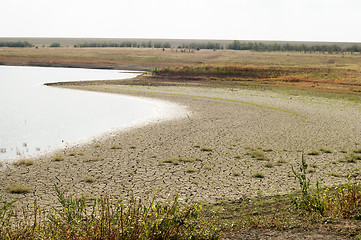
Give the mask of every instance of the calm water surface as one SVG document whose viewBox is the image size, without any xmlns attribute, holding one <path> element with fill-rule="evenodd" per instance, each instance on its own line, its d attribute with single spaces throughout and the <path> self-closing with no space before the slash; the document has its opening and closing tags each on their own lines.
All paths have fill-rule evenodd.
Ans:
<svg viewBox="0 0 361 240">
<path fill-rule="evenodd" d="M 127 96 L 56 88 L 44 86 L 43 83 L 86 80 L 100 80 L 121 79 L 135 77 L 137 73 L 129 73 L 116 70 L 103 70 L 60 68 L 20 67 L 0 66 L 0 160 L 21 158 L 56 147 L 60 147 L 94 137 L 105 132 L 145 123 L 159 118 L 164 115 L 170 106 L 163 102 Z"/>
</svg>

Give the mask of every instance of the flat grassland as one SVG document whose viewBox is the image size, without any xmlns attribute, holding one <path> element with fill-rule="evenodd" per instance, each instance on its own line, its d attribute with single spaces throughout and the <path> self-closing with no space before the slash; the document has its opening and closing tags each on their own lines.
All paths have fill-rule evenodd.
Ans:
<svg viewBox="0 0 361 240">
<path fill-rule="evenodd" d="M 313 184 L 318 180 L 325 185 L 333 186 L 346 183 L 350 175 L 355 181 L 359 180 L 361 144 L 361 56 L 348 54 L 270 53 L 258 53 L 246 51 L 208 51 L 182 52 L 174 50 L 124 48 L 120 49 L 80 49 L 68 48 L 10 49 L 2 48 L 0 52 L 0 63 L 12 65 L 63 66 L 120 69 L 151 69 L 168 68 L 144 74 L 134 79 L 58 84 L 52 85 L 68 88 L 126 94 L 174 102 L 186 107 L 187 113 L 180 118 L 153 124 L 123 132 L 114 133 L 111 137 L 96 140 L 86 145 L 70 147 L 34 160 L 31 164 L 6 165 L 0 175 L 0 193 L 7 202 L 20 196 L 8 190 L 13 185 L 28 187 L 28 193 L 22 193 L 20 200 L 15 204 L 23 205 L 32 204 L 36 198 L 40 206 L 46 209 L 56 205 L 56 195 L 51 190 L 54 183 L 72 195 L 92 199 L 106 193 L 116 196 L 128 197 L 132 193 L 146 197 L 154 195 L 159 199 L 165 199 L 168 195 L 177 193 L 186 201 L 194 200 L 207 203 L 217 204 L 221 201 L 237 201 L 254 197 L 289 194 L 299 187 L 292 174 L 291 166 L 298 166 L 302 155 L 305 155 L 310 166 L 308 173 Z"/>
</svg>

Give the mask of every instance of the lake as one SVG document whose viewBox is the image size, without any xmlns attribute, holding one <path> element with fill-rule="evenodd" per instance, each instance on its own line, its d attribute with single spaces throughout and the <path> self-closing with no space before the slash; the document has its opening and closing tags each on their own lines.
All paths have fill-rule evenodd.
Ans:
<svg viewBox="0 0 361 240">
<path fill-rule="evenodd" d="M 125 71 L 65 68 L 23 67 L 0 66 L 0 160 L 13 160 L 43 153 L 57 148 L 75 144 L 84 141 L 89 141 L 106 133 L 165 119 L 170 118 L 170 109 L 175 110 L 178 105 L 166 102 L 122 95 L 64 89 L 45 86 L 44 83 L 62 82 L 69 81 L 125 79 L 134 77 L 138 74 Z"/>
</svg>

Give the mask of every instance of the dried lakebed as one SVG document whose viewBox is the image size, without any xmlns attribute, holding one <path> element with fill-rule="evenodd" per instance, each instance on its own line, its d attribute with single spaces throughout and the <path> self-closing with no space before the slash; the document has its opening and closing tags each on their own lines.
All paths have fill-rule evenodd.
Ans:
<svg viewBox="0 0 361 240">
<path fill-rule="evenodd" d="M 72 195 L 90 198 L 104 194 L 126 197 L 133 193 L 139 196 L 149 197 L 154 195 L 161 199 L 171 194 L 178 194 L 185 200 L 212 202 L 220 200 L 248 198 L 261 194 L 270 195 L 289 193 L 298 187 L 291 173 L 290 165 L 298 165 L 304 152 L 311 167 L 311 181 L 318 179 L 325 184 L 339 184 L 347 181 L 347 176 L 351 174 L 357 177 L 361 166 L 361 161 L 348 161 L 361 147 L 361 109 L 359 104 L 347 101 L 303 96 L 296 96 L 268 91 L 220 88 L 129 86 L 99 84 L 86 86 L 69 86 L 69 88 L 125 94 L 166 100 L 186 106 L 193 113 L 184 118 L 155 123 L 123 132 L 116 132 L 107 138 L 96 140 L 89 144 L 60 150 L 52 156 L 47 156 L 36 159 L 32 165 L 11 166 L 0 173 L 0 195 L 6 200 L 20 198 L 17 204 L 32 204 L 36 197 L 40 206 L 47 207 L 57 204 L 55 191 L 52 190 L 54 183 Z M 7 189 L 12 183 L 28 187 L 29 194 L 11 194 Z"/>
</svg>

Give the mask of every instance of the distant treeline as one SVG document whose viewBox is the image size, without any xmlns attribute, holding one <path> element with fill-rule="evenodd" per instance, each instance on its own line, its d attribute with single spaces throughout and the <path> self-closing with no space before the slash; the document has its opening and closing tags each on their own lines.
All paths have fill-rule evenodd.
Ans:
<svg viewBox="0 0 361 240">
<path fill-rule="evenodd" d="M 252 42 L 243 42 L 235 40 L 229 44 L 218 43 L 215 41 L 206 42 L 180 43 L 176 45 L 169 43 L 171 42 L 134 41 L 112 42 L 92 42 L 78 43 L 73 46 L 76 48 L 119 48 L 123 47 L 138 48 L 164 48 L 187 49 L 193 52 L 194 50 L 207 49 L 219 50 L 223 49 L 242 50 L 247 50 L 261 52 L 287 51 L 300 52 L 315 52 L 330 53 L 357 52 L 361 53 L 361 45 L 356 45 L 348 47 L 341 47 L 335 44 L 331 45 L 321 44 L 320 45 L 292 44 Z M 19 41 L 15 42 L 0 42 L 0 47 L 34 47 L 34 45 L 27 41 Z M 61 47 L 59 43 L 52 43 L 49 47 Z"/>
<path fill-rule="evenodd" d="M 130 47 L 141 48 L 139 47 L 148 48 L 171 48 L 171 44 L 168 42 L 157 42 L 153 43 L 152 41 L 141 42 L 137 42 L 133 41 L 134 42 L 129 41 L 125 41 L 125 42 L 116 43 L 112 42 L 105 42 L 101 43 L 93 42 L 87 43 L 89 42 L 74 45 L 75 48 L 90 48 L 99 47 L 103 48 L 110 47 Z"/>
<path fill-rule="evenodd" d="M 18 41 L 16 42 L 0 42 L 0 47 L 18 47 L 22 48 L 27 47 L 33 47 L 34 45 L 26 41 Z"/>
<path fill-rule="evenodd" d="M 283 44 L 274 43 L 272 44 L 267 44 L 256 42 L 241 43 L 240 41 L 235 40 L 231 44 L 227 45 L 227 49 L 240 50 L 250 50 L 259 52 L 280 51 L 286 51 L 309 52 L 337 53 L 346 52 L 361 52 L 361 46 L 355 45 L 351 47 L 343 48 L 337 45 L 318 45 L 308 46 L 304 44 L 299 45 Z"/>
<path fill-rule="evenodd" d="M 194 50 L 207 49 L 219 50 L 222 49 L 243 50 L 247 50 L 261 52 L 286 51 L 309 52 L 335 53 L 350 52 L 361 52 L 361 46 L 354 45 L 354 46 L 343 48 L 337 45 L 318 45 L 308 46 L 304 44 L 297 45 L 286 43 L 288 44 L 281 44 L 275 43 L 269 44 L 258 42 L 241 42 L 235 39 L 233 42 L 227 45 L 223 45 L 219 43 L 210 42 L 204 43 L 183 43 L 177 46 L 173 46 L 168 42 L 155 42 L 149 41 L 143 42 L 127 41 L 118 43 L 108 42 L 99 43 L 95 42 L 76 44 L 73 46 L 77 48 L 108 47 L 115 47 L 156 48 L 167 48 L 190 49 Z"/>
</svg>

